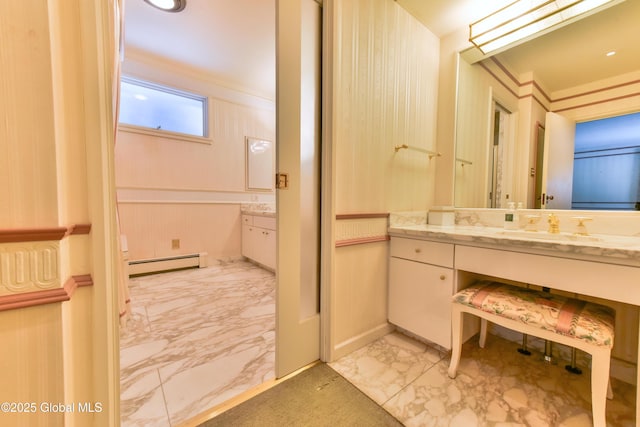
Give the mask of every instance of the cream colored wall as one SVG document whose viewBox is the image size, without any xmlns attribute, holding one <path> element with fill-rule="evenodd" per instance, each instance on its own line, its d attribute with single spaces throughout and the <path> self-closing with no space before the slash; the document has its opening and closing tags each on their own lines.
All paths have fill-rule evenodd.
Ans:
<svg viewBox="0 0 640 427">
<path fill-rule="evenodd" d="M 332 132 L 334 199 L 334 214 L 385 213 L 402 210 L 425 210 L 433 203 L 435 187 L 435 170 L 440 158 L 430 159 L 426 152 L 410 149 L 395 151 L 395 145 L 406 144 L 413 148 L 436 151 L 439 39 L 392 0 L 375 1 L 335 1 L 330 9 L 333 28 L 333 87 L 330 95 L 333 99 Z M 331 341 L 328 359 L 335 359 L 389 331 L 387 320 L 387 276 L 388 242 L 383 241 L 337 247 L 332 251 L 334 274 L 331 284 Z M 362 238 L 378 237 L 377 224 L 381 219 L 364 217 L 356 220 L 337 219 L 333 232 L 340 235 L 346 227 L 355 233 L 348 233 L 354 242 Z"/>
<path fill-rule="evenodd" d="M 156 134 L 140 133 L 123 128 L 119 130 L 116 148 L 117 182 L 122 231 L 127 237 L 130 259 L 134 260 L 173 255 L 207 252 L 210 262 L 219 258 L 239 257 L 241 240 L 240 203 L 255 201 L 274 202 L 274 192 L 246 191 L 245 149 L 245 136 L 275 141 L 275 113 L 273 101 L 226 88 L 215 81 L 213 76 L 126 48 L 122 74 L 209 96 L 209 141 L 196 142 L 186 139 L 167 138 Z M 172 249 L 172 239 L 180 239 L 180 249 Z"/>
<path fill-rule="evenodd" d="M 3 2 L 0 6 L 0 41 L 2 48 L 0 63 L 2 74 L 0 81 L 0 116 L 2 120 L 0 127 L 0 139 L 3 149 L 0 158 L 0 181 L 4 183 L 0 188 L 0 197 L 3 201 L 0 211 L 0 223 L 3 228 L 23 228 L 37 226 L 54 226 L 58 224 L 56 188 L 56 149 L 54 136 L 53 97 L 51 82 L 51 51 L 49 35 L 48 8 L 46 0 L 34 0 L 25 5 L 21 2 Z"/>
<path fill-rule="evenodd" d="M 0 43 L 3 53 L 0 57 L 1 91 L 3 95 L 0 99 L 0 115 L 3 119 L 0 128 L 0 180 L 4 183 L 0 188 L 1 211 L 0 220 L 3 229 L 47 227 L 58 226 L 56 163 L 56 146 L 53 110 L 52 74 L 48 2 L 44 0 L 28 3 L 0 2 Z M 37 406 L 32 414 L 2 412 L 0 419 L 4 425 L 62 425 L 64 415 L 43 414 L 39 407 L 42 402 L 64 402 L 64 383 L 61 312 L 58 304 L 0 312 L 0 338 L 3 344 L 0 348 L 0 401 L 5 402 L 34 402 Z M 13 249 L 10 244 L 0 244 L 0 254 L 10 254 Z M 0 271 L 9 274 L 6 262 Z M 13 292 L 4 288 L 3 293 Z"/>
<path fill-rule="evenodd" d="M 0 313 L 0 338 L 3 344 L 0 350 L 0 366 L 2 370 L 0 377 L 0 402 L 35 403 L 37 408 L 31 413 L 10 413 L 3 411 L 0 418 L 3 425 L 56 426 L 63 426 L 64 414 L 44 413 L 40 408 L 40 404 L 50 402 L 65 403 L 64 389 L 63 350 L 63 335 L 60 309 L 60 305 L 13 310 Z"/>
<path fill-rule="evenodd" d="M 334 341 L 338 355 L 345 349 L 350 349 L 351 344 L 360 340 L 363 334 L 375 334 L 379 331 L 386 331 L 387 309 L 388 243 L 346 246 L 336 250 L 336 278 L 340 281 L 338 293 L 338 297 L 335 302 L 335 321 L 338 326 L 335 331 Z"/>
<path fill-rule="evenodd" d="M 48 291 L 57 292 L 73 275 L 92 275 L 94 286 L 75 290 L 70 301 L 10 309 L 0 312 L 0 368 L 0 401 L 35 403 L 35 413 L 0 414 L 2 425 L 57 426 L 91 425 L 100 426 L 114 425 L 119 416 L 117 404 L 117 360 L 113 359 L 114 334 L 108 329 L 115 319 L 110 309 L 108 272 L 110 257 L 105 239 L 109 209 L 104 193 L 108 186 L 108 151 L 97 133 L 109 131 L 96 125 L 108 120 L 110 97 L 99 99 L 98 86 L 103 83 L 108 86 L 109 76 L 98 72 L 103 46 L 106 50 L 113 32 L 109 14 L 110 2 L 85 2 L 81 0 L 31 0 L 26 2 L 0 2 L 0 75 L 0 117 L 0 182 L 1 228 L 5 231 L 58 227 L 67 228 L 76 224 L 92 224 L 92 234 L 66 236 L 62 240 L 21 243 L 0 243 L 3 302 Z M 13 262 L 23 249 L 29 251 L 32 246 L 47 252 L 51 263 L 44 270 L 53 274 L 46 282 L 24 286 L 22 279 L 34 277 L 37 264 Z M 87 414 L 55 412 L 48 404 L 65 405 L 99 401 L 104 405 L 100 413 Z M 26 277 L 13 274 L 22 267 Z"/>
<path fill-rule="evenodd" d="M 334 96 L 334 108 L 336 140 L 337 182 L 336 207 L 337 213 L 371 212 L 426 209 L 433 198 L 435 169 L 438 158 L 430 160 L 426 153 L 410 150 L 394 151 L 394 146 L 404 144 L 421 149 L 436 150 L 436 120 L 439 44 L 439 39 L 393 1 L 385 0 L 373 3 L 365 1 L 339 2 L 336 21 L 336 77 Z"/>
<path fill-rule="evenodd" d="M 133 260 L 147 259 L 159 257 L 205 252 L 209 253 L 209 261 L 239 257 L 241 250 L 241 232 L 240 209 L 238 204 L 212 203 L 204 203 L 200 204 L 177 202 L 153 203 L 119 202 L 119 215 L 122 226 L 122 232 L 126 235 L 129 246 L 129 257 Z M 172 239 L 180 239 L 179 249 L 172 249 Z"/>
</svg>

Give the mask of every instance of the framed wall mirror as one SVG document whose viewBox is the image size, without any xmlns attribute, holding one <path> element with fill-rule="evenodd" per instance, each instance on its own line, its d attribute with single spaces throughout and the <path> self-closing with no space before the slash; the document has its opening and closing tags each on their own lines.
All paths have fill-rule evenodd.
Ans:
<svg viewBox="0 0 640 427">
<path fill-rule="evenodd" d="M 247 190 L 256 191 L 273 191 L 275 178 L 275 156 L 274 143 L 271 141 L 250 137 L 245 137 L 246 167 L 246 186 Z"/>
</svg>

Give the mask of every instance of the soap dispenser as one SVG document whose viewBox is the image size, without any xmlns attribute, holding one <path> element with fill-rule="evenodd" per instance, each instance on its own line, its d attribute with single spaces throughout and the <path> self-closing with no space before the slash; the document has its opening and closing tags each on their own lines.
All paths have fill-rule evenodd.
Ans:
<svg viewBox="0 0 640 427">
<path fill-rule="evenodd" d="M 513 230 L 517 229 L 516 215 L 515 203 L 513 202 L 509 202 L 508 204 L 508 208 L 505 214 L 504 223 L 504 228 L 508 230 Z"/>
</svg>

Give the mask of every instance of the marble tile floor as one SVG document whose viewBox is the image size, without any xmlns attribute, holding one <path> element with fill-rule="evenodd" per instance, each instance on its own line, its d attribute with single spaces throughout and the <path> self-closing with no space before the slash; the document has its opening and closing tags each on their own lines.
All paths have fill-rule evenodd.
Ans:
<svg viewBox="0 0 640 427">
<path fill-rule="evenodd" d="M 491 426 L 501 427 L 514 426 L 551 426 L 574 427 L 591 426 L 590 380 L 588 368 L 580 375 L 569 374 L 564 368 L 566 363 L 560 360 L 556 366 L 542 362 L 542 355 L 534 353 L 528 358 L 517 353 L 518 344 L 490 334 L 485 349 L 478 348 L 477 338 L 465 343 L 456 380 L 448 377 L 449 354 L 401 334 L 394 332 L 334 362 L 329 365 L 389 412 L 406 426 L 441 426 L 458 427 Z M 635 426 L 635 386 L 612 379 L 614 399 L 607 402 L 607 422 L 610 427 Z"/>
<path fill-rule="evenodd" d="M 275 332 L 275 275 L 247 262 L 235 261 L 204 268 L 139 277 L 130 280 L 133 315 L 126 330 L 121 333 L 121 402 L 122 426 L 175 426 L 258 385 L 274 378 Z M 563 360 L 557 366 L 540 362 L 540 356 L 522 357 L 516 350 L 518 344 L 490 334 L 486 349 L 479 349 L 476 338 L 465 344 L 457 378 L 453 380 L 446 375 L 450 357 L 447 352 L 394 332 L 334 362 L 328 364 L 407 426 L 462 426 L 551 426 L 574 427 L 591 425 L 589 372 L 576 376 L 565 372 Z M 635 387 L 613 379 L 614 399 L 607 402 L 607 422 L 610 427 L 635 426 Z"/>
<path fill-rule="evenodd" d="M 219 263 L 206 268 L 185 270 L 138 277 L 130 280 L 132 318 L 120 337 L 121 389 L 121 425 L 125 427 L 175 426 L 210 408 L 275 377 L 275 274 L 249 263 L 239 260 Z"/>
</svg>

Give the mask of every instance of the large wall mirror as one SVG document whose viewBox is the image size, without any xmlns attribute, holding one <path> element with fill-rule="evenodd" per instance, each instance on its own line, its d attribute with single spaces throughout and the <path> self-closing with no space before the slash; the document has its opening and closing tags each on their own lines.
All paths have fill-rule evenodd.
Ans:
<svg viewBox="0 0 640 427">
<path fill-rule="evenodd" d="M 273 141 L 264 140 L 250 137 L 246 137 L 245 141 L 246 145 L 246 184 L 247 190 L 254 191 L 273 191 L 275 180 L 275 151 Z"/>
<path fill-rule="evenodd" d="M 628 143 L 623 150 L 605 152 L 607 159 L 586 170 L 581 166 L 594 161 L 582 161 L 593 154 L 578 154 L 574 142 L 577 123 L 640 112 L 640 30 L 636 17 L 640 15 L 640 1 L 625 1 L 583 19 L 473 64 L 465 52 L 459 55 L 456 121 L 455 206 L 473 208 L 506 208 L 509 202 L 521 202 L 525 208 L 634 210 L 640 208 L 635 202 L 640 202 L 640 124 L 631 127 Z M 603 180 L 616 180 L 601 187 L 598 195 L 588 193 L 593 185 L 585 184 L 585 179 L 598 175 Z M 625 188 L 626 203 L 614 203 L 622 192 L 613 196 L 612 189 Z M 589 201 L 595 198 L 604 200 L 597 205 Z M 626 164 L 626 172 L 620 173 L 620 164 Z M 575 159 L 580 159 L 580 166 L 574 168 Z M 579 199 L 573 193 L 578 190 L 582 192 Z M 610 51 L 617 51 L 615 55 L 605 56 Z M 625 160 L 611 161 L 616 156 Z"/>
</svg>

